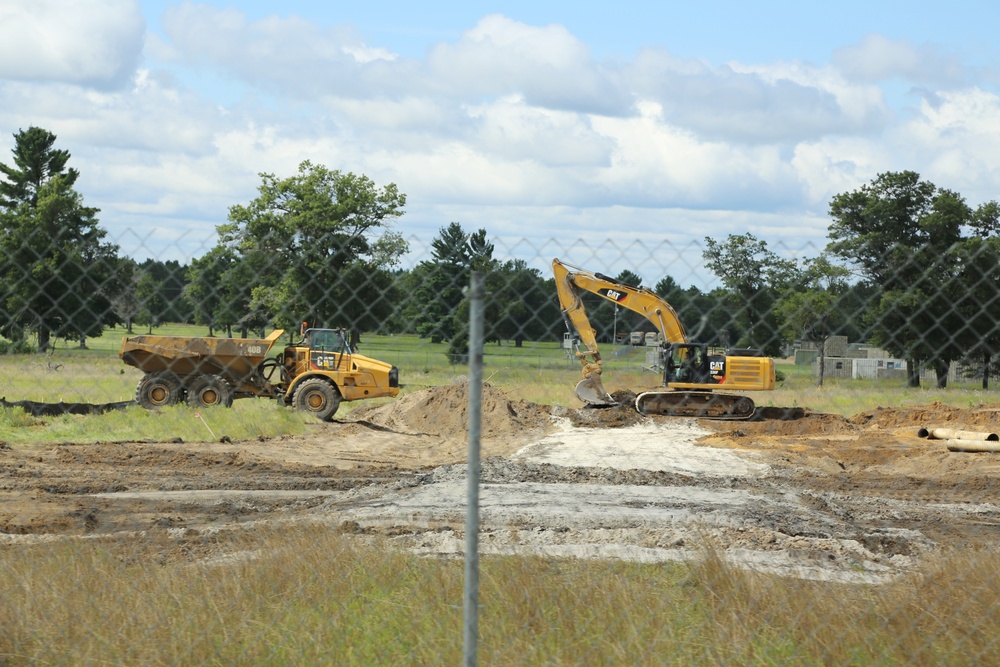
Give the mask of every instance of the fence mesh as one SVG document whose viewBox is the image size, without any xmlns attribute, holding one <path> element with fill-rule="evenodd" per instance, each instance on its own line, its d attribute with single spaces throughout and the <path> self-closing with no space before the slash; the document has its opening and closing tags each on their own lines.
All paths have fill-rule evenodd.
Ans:
<svg viewBox="0 0 1000 667">
<path fill-rule="evenodd" d="M 1000 564 L 993 554 L 1000 515 L 995 499 L 1000 406 L 993 381 L 1000 344 L 1000 239 L 987 227 L 893 239 L 834 229 L 830 242 L 791 247 L 744 235 L 692 244 L 494 237 L 453 224 L 431 239 L 258 228 L 194 244 L 155 247 L 132 234 L 116 239 L 40 227 L 0 234 L 0 365 L 0 463 L 0 653 L 3 664 L 456 664 L 461 661 L 470 275 L 484 275 L 479 654 L 482 664 L 985 664 L 998 659 Z M 750 413 L 722 420 L 668 415 L 680 393 L 704 408 L 720 395 L 752 400 Z"/>
</svg>

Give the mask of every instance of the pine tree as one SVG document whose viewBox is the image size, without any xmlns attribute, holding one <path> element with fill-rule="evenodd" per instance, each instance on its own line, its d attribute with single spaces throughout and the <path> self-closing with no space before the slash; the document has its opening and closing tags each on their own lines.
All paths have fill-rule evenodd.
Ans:
<svg viewBox="0 0 1000 667">
<path fill-rule="evenodd" d="M 29 333 L 37 334 L 39 351 L 48 350 L 52 335 L 80 341 L 101 335 L 104 325 L 116 322 L 111 300 L 119 289 L 116 284 L 117 246 L 102 242 L 107 233 L 98 226 L 98 209 L 84 206 L 82 196 L 72 188 L 80 173 L 66 167 L 70 155 L 67 151 L 54 149 L 55 135 L 41 128 L 33 127 L 15 134 L 14 166 L 0 164 L 0 249 L 0 335 L 21 343 Z"/>
</svg>

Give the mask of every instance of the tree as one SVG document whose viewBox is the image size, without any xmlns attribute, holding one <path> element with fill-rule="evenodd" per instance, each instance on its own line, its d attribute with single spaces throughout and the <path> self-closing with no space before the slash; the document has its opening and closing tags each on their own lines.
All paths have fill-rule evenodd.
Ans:
<svg viewBox="0 0 1000 667">
<path fill-rule="evenodd" d="M 37 205 L 40 192 L 44 185 L 57 176 L 62 178 L 67 189 L 73 187 L 79 175 L 78 170 L 65 168 L 70 156 L 69 151 L 52 149 L 57 136 L 39 127 L 31 127 L 14 134 L 15 145 L 12 150 L 15 166 L 0 164 L 0 171 L 8 180 L 0 180 L 0 208 L 15 209 L 22 203 L 26 203 L 33 207 Z"/>
<path fill-rule="evenodd" d="M 162 260 L 148 259 L 139 264 L 140 271 L 149 275 L 149 279 L 154 282 L 154 288 L 163 304 L 163 308 L 158 317 L 160 321 L 168 322 L 189 323 L 193 321 L 193 308 L 186 296 L 186 287 L 189 267 L 174 260 Z"/>
<path fill-rule="evenodd" d="M 304 161 L 295 176 L 281 179 L 263 172 L 258 196 L 249 204 L 230 207 L 228 224 L 219 226 L 220 242 L 236 259 L 223 276 L 225 300 L 219 304 L 236 323 L 252 327 L 263 317 L 288 328 L 304 320 L 315 326 L 349 326 L 356 335 L 358 327 L 378 328 L 396 305 L 384 290 L 392 281 L 390 272 L 408 248 L 404 238 L 390 230 L 392 221 L 402 215 L 407 198 L 392 183 L 380 188 L 365 176 L 333 170 Z"/>
<path fill-rule="evenodd" d="M 166 309 L 166 302 L 160 289 L 159 284 L 151 272 L 140 267 L 139 271 L 136 276 L 136 285 L 135 292 L 141 305 L 136 321 L 147 326 L 150 335 L 154 326 L 158 326 L 163 323 L 162 315 Z"/>
<path fill-rule="evenodd" d="M 977 358 L 982 370 L 982 389 L 989 389 L 989 375 L 997 370 L 997 355 L 1000 350 L 1000 319 L 997 314 L 1000 310 L 1000 236 L 980 237 L 975 235 L 953 249 L 954 260 L 960 267 L 959 281 L 967 287 L 960 291 L 956 290 L 954 307 L 958 316 L 952 319 L 952 325 L 955 329 L 954 334 L 963 340 L 967 359 L 972 360 Z"/>
<path fill-rule="evenodd" d="M 587 318 L 595 332 L 596 340 L 617 343 L 628 338 L 630 331 L 651 330 L 651 325 L 642 315 L 622 307 L 603 297 L 582 289 L 579 295 L 587 314 Z M 614 277 L 600 273 L 596 274 L 602 278 L 634 287 L 642 287 L 642 278 L 632 270 L 624 269 Z"/>
<path fill-rule="evenodd" d="M 733 297 L 731 293 L 722 288 L 717 288 L 706 294 L 694 285 L 683 289 L 671 276 L 666 276 L 657 283 L 654 291 L 673 307 L 683 325 L 689 340 L 721 347 L 728 347 L 738 336 L 741 326 L 737 321 L 738 310 L 728 306 Z"/>
<path fill-rule="evenodd" d="M 0 324 L 0 333 L 16 341 L 22 341 L 29 332 L 37 333 L 39 351 L 48 350 L 53 335 L 81 341 L 101 335 L 105 326 L 116 322 L 111 297 L 120 291 L 115 271 L 118 265 L 117 246 L 102 242 L 107 233 L 98 226 L 98 209 L 84 206 L 82 196 L 72 188 L 79 174 L 75 169 L 66 169 L 69 152 L 53 149 L 56 136 L 42 129 L 33 127 L 15 134 L 14 166 L 0 165 L 5 180 L 0 181 L 0 275 L 2 286 L 3 320 Z"/>
<path fill-rule="evenodd" d="M 626 341 L 631 331 L 643 331 L 652 330 L 648 321 L 640 314 L 621 307 L 617 304 L 613 304 L 605 299 L 601 299 L 603 308 L 610 306 L 612 313 L 612 338 L 616 343 L 624 336 Z M 624 269 L 615 276 L 615 281 L 636 287 L 642 287 L 642 278 L 634 272 L 628 269 Z"/>
<path fill-rule="evenodd" d="M 979 221 L 987 229 L 989 225 L 988 209 L 973 211 L 958 193 L 938 188 L 912 171 L 883 173 L 857 190 L 837 195 L 831 200 L 830 214 L 834 221 L 829 230 L 828 251 L 858 269 L 863 280 L 878 293 L 866 310 L 872 341 L 907 361 L 909 386 L 919 386 L 920 363 L 930 363 L 936 372 L 938 386 L 945 386 L 950 363 L 963 357 L 969 348 L 978 345 L 983 332 L 965 326 L 957 333 L 955 323 L 960 314 L 956 306 L 970 287 L 964 259 L 968 253 L 963 230 Z"/>
<path fill-rule="evenodd" d="M 736 345 L 743 347 L 760 348 L 772 356 L 779 352 L 781 345 L 780 329 L 773 312 L 773 307 L 777 299 L 794 280 L 796 269 L 794 262 L 783 259 L 767 248 L 767 243 L 748 233 L 741 235 L 729 235 L 724 244 L 706 236 L 706 249 L 702 252 L 709 268 L 718 276 L 729 291 L 728 301 L 733 308 L 734 318 L 745 331 Z"/>
<path fill-rule="evenodd" d="M 487 271 L 496 267 L 493 257 L 494 245 L 487 240 L 485 228 L 467 234 L 459 222 L 451 222 L 448 227 L 439 229 L 439 235 L 432 240 L 432 260 L 420 262 L 414 271 L 414 285 L 407 311 L 412 319 L 417 334 L 434 342 L 451 341 L 462 326 L 456 322 L 455 316 L 464 297 L 463 291 L 469 284 L 472 271 Z"/>
<path fill-rule="evenodd" d="M 192 305 L 192 316 L 196 324 L 208 326 L 209 336 L 214 336 L 214 330 L 218 323 L 218 312 L 222 296 L 219 286 L 222 284 L 223 278 L 236 261 L 235 253 L 231 249 L 224 246 L 217 246 L 199 258 L 193 259 L 188 269 L 185 291 L 186 298 Z"/>
<path fill-rule="evenodd" d="M 1000 372 L 996 358 L 1000 348 L 1000 319 L 996 314 L 1000 308 L 1000 204 L 996 200 L 983 203 L 974 211 L 971 226 L 974 235 L 966 242 L 966 281 L 970 288 L 967 293 L 966 305 L 963 309 L 970 318 L 970 325 L 979 335 L 969 350 L 969 356 L 980 355 L 982 365 L 982 386 L 984 390 L 989 388 L 989 377 L 991 372 Z"/>
<path fill-rule="evenodd" d="M 136 287 L 138 280 L 136 263 L 131 258 L 121 258 L 116 271 L 118 279 L 118 287 L 111 295 L 112 308 L 115 314 L 125 325 L 127 333 L 131 335 L 133 331 L 133 324 L 142 311 L 142 305 L 137 294 Z"/>
<path fill-rule="evenodd" d="M 501 264 L 487 275 L 486 311 L 488 316 L 486 324 L 486 336 L 489 341 L 513 340 L 516 347 L 521 347 L 524 340 L 541 340 L 560 320 L 559 311 L 554 298 L 555 288 L 553 281 L 543 279 L 539 270 L 529 268 L 524 260 L 516 259 Z"/>
<path fill-rule="evenodd" d="M 838 300 L 847 290 L 846 280 L 848 272 L 845 268 L 831 263 L 824 257 L 807 260 L 798 288 L 785 293 L 776 304 L 776 312 L 782 320 L 785 333 L 791 340 L 798 337 L 818 343 L 819 357 L 819 369 L 817 385 L 822 387 L 824 379 L 825 342 L 844 324 L 840 317 L 843 311 L 838 308 Z"/>
</svg>

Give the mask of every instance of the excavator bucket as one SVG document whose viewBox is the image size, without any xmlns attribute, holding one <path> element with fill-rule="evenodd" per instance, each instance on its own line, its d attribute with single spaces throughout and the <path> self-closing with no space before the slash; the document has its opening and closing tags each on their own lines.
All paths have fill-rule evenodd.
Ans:
<svg viewBox="0 0 1000 667">
<path fill-rule="evenodd" d="M 595 406 L 610 406 L 618 404 L 608 393 L 604 388 L 599 375 L 595 375 L 580 381 L 576 386 L 576 394 L 581 400 L 590 405 Z"/>
</svg>

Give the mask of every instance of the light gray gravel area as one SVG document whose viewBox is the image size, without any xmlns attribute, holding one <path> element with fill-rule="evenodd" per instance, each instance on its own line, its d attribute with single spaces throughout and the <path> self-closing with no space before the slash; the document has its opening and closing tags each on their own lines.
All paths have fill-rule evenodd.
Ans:
<svg viewBox="0 0 1000 667">
<path fill-rule="evenodd" d="M 819 498 L 786 485 L 751 453 L 697 446 L 694 441 L 707 433 L 693 420 L 679 419 L 615 429 L 574 428 L 565 422 L 557 432 L 521 449 L 512 457 L 483 460 L 480 495 L 481 549 L 484 554 L 528 554 L 572 558 L 609 558 L 643 562 L 670 562 L 694 557 L 711 547 L 732 563 L 762 571 L 798 577 L 875 584 L 910 568 L 920 551 L 933 547 L 919 532 L 865 528 L 865 515 L 915 510 L 917 504 L 876 498 Z M 467 482 L 465 465 L 450 465 L 414 479 L 409 487 L 375 485 L 330 498 L 319 508 L 364 530 L 386 535 L 400 546 L 424 555 L 458 556 L 464 548 Z"/>
</svg>

